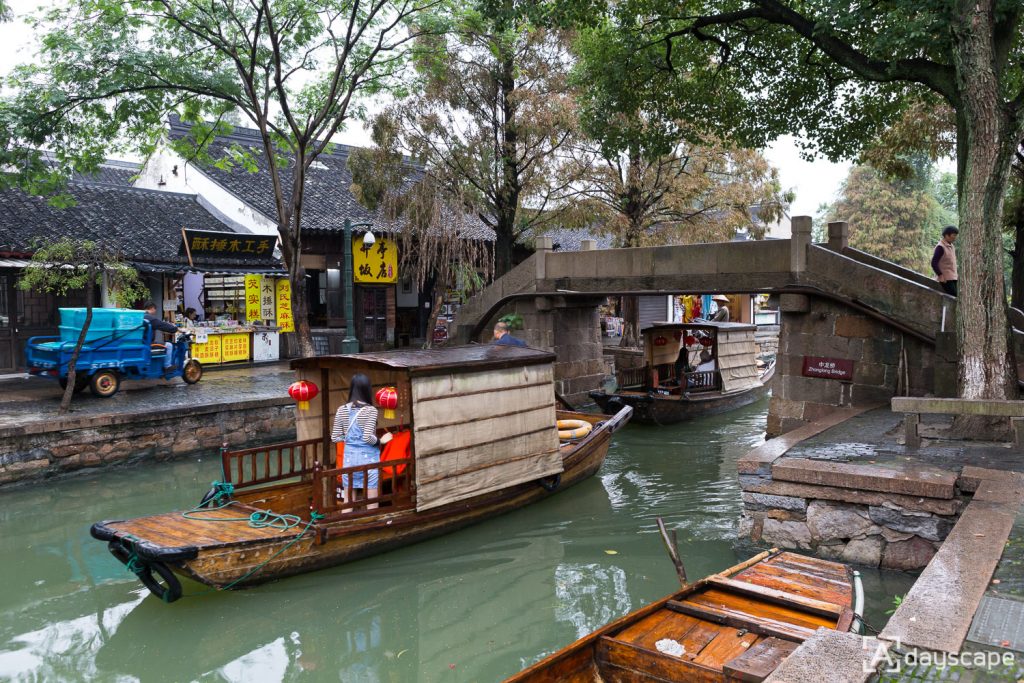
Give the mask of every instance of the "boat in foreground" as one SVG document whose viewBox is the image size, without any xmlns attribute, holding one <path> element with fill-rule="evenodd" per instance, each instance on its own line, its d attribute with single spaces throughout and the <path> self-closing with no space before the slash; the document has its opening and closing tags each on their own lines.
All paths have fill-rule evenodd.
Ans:
<svg viewBox="0 0 1024 683">
<path fill-rule="evenodd" d="M 440 535 L 540 500 L 594 475 L 605 459 L 612 434 L 629 421 L 632 411 L 628 406 L 612 417 L 556 410 L 552 353 L 526 348 L 475 345 L 459 347 L 306 358 L 291 363 L 310 401 L 297 409 L 297 442 L 222 452 L 222 476 L 196 509 L 93 524 L 91 532 L 154 593 L 169 603 L 182 595 L 178 574 L 218 589 L 246 586 L 343 563 Z M 394 390 L 394 413 L 384 410 L 377 430 L 395 435 L 376 464 L 345 467 L 330 438 L 336 409 L 346 401 L 352 374 L 365 373 L 375 388 Z M 376 471 L 381 483 L 376 498 L 362 498 L 351 488 L 356 474 Z"/>
<path fill-rule="evenodd" d="M 772 549 L 731 568 L 687 586 L 680 591 L 613 622 L 508 679 L 505 683 L 544 683 L 556 681 L 571 683 L 695 681 L 761 681 L 768 677 L 783 660 L 818 629 L 851 630 L 858 626 L 862 602 L 859 580 L 845 565 Z"/>
<path fill-rule="evenodd" d="M 641 423 L 663 425 L 737 409 L 761 399 L 769 391 L 769 384 L 774 375 L 774 361 L 763 363 L 757 359 L 755 339 L 756 326 L 750 324 L 709 322 L 698 323 L 657 323 L 643 330 L 644 364 L 639 367 L 618 369 L 615 374 L 615 387 L 609 391 L 592 391 L 589 395 L 606 414 L 614 414 L 623 404 L 635 408 L 634 420 Z"/>
</svg>

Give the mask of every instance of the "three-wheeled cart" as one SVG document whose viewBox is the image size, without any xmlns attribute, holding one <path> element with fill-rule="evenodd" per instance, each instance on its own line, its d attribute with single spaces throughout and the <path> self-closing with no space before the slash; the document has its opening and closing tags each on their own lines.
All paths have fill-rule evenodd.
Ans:
<svg viewBox="0 0 1024 683">
<path fill-rule="evenodd" d="M 169 368 L 165 368 L 166 346 L 153 343 L 154 330 L 143 318 L 143 312 L 118 309 L 94 309 L 92 322 L 76 363 L 75 392 L 89 387 L 94 395 L 107 399 L 117 393 L 122 379 L 149 379 L 181 377 L 187 384 L 194 384 L 202 378 L 202 368 L 199 362 L 191 358 L 192 335 L 184 333 L 177 334 L 171 348 L 172 362 Z M 61 309 L 61 336 L 39 336 L 28 339 L 25 352 L 29 374 L 58 380 L 63 388 L 67 385 L 69 363 L 84 321 L 84 309 Z"/>
</svg>

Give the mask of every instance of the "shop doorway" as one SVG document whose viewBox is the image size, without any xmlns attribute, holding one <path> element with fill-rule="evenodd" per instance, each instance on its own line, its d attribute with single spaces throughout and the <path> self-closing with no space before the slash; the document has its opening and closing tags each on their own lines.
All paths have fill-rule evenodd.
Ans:
<svg viewBox="0 0 1024 683">
<path fill-rule="evenodd" d="M 362 320 L 361 340 L 364 345 L 376 349 L 378 345 L 387 343 L 387 289 L 379 287 L 362 287 L 360 291 L 361 314 Z"/>
</svg>

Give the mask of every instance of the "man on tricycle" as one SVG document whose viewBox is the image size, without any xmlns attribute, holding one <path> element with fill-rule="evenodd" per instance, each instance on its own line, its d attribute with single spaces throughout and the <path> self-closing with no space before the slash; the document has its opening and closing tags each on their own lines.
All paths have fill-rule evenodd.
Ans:
<svg viewBox="0 0 1024 683">
<path fill-rule="evenodd" d="M 157 315 L 157 308 L 154 302 L 148 300 L 143 307 L 145 312 L 144 319 L 150 325 L 153 330 L 154 335 L 153 344 L 158 343 L 155 336 L 157 332 L 163 332 L 172 334 L 171 341 L 164 340 L 165 355 L 163 363 L 163 368 L 166 376 L 172 370 L 174 363 L 174 346 L 173 342 L 175 334 L 181 331 L 177 326 L 164 320 Z"/>
</svg>

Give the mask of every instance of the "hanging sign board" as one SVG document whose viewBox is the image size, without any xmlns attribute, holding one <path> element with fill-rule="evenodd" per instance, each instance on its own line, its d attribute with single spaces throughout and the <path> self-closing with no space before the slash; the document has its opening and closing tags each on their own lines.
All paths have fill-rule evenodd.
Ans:
<svg viewBox="0 0 1024 683">
<path fill-rule="evenodd" d="M 244 278 L 245 288 L 245 316 L 247 321 L 251 323 L 264 320 L 262 313 L 261 298 L 262 282 L 264 278 L 259 275 L 253 274 L 246 274 Z"/>
<path fill-rule="evenodd" d="M 250 356 L 249 341 L 251 336 L 247 333 L 233 333 L 221 335 L 221 352 L 222 362 L 242 361 L 249 360 Z"/>
<path fill-rule="evenodd" d="M 396 283 L 398 279 L 397 256 L 397 247 L 395 242 L 387 238 L 378 237 L 375 243 L 369 247 L 363 246 L 362 237 L 357 239 L 354 235 L 352 248 L 354 257 L 354 281 L 358 283 L 373 283 L 377 284 Z"/>
<path fill-rule="evenodd" d="M 221 232 L 182 229 L 183 241 L 178 253 L 189 256 L 189 260 L 199 257 L 240 258 L 251 260 L 263 260 L 271 263 L 277 237 L 270 235 L 260 235 L 249 233 Z"/>
<path fill-rule="evenodd" d="M 276 309 L 276 316 L 277 324 L 281 332 L 295 332 L 294 321 L 292 317 L 291 294 L 290 281 L 284 277 L 276 280 L 275 287 Z"/>
<path fill-rule="evenodd" d="M 263 320 L 275 319 L 275 287 L 273 279 L 269 277 L 262 277 L 260 289 L 260 314 L 259 318 Z"/>
<path fill-rule="evenodd" d="M 806 377 L 830 379 L 845 381 L 852 381 L 854 372 L 854 361 L 845 359 L 803 356 L 803 362 L 802 375 Z"/>
</svg>

